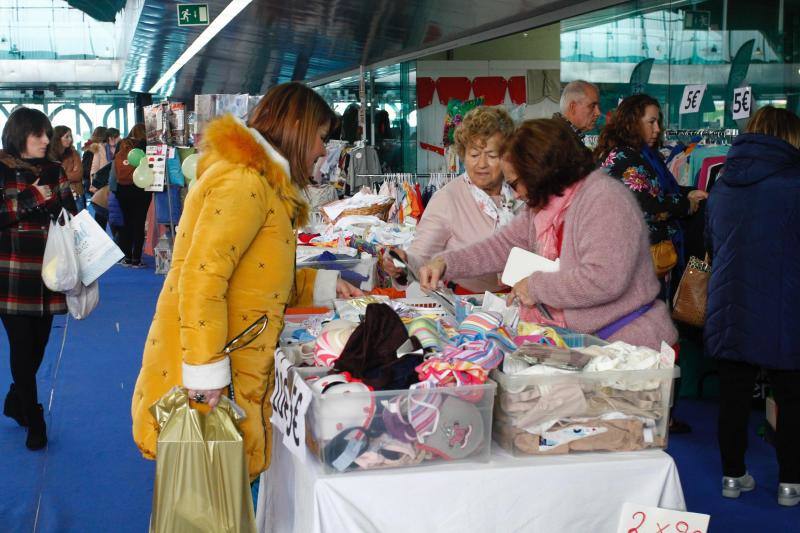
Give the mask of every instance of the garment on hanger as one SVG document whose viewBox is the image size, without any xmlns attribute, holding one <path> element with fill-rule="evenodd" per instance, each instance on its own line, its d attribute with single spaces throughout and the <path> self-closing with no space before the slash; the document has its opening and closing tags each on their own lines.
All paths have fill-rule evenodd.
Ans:
<svg viewBox="0 0 800 533">
<path fill-rule="evenodd" d="M 730 145 L 703 144 L 699 144 L 690 157 L 690 166 L 689 173 L 690 179 L 688 185 L 692 187 L 696 187 L 698 183 L 698 176 L 703 165 L 704 159 L 711 157 L 726 156 L 730 149 Z"/>
<path fill-rule="evenodd" d="M 726 156 L 709 156 L 704 159 L 698 175 L 697 184 L 698 189 L 707 190 L 707 185 L 709 177 L 710 169 L 720 164 L 724 164 L 726 160 Z"/>
<path fill-rule="evenodd" d="M 326 143 L 326 157 L 320 162 L 319 171 L 320 176 L 319 183 L 325 183 L 335 181 L 338 175 L 339 160 L 343 150 L 347 147 L 347 143 L 345 141 L 333 140 Z"/>
<path fill-rule="evenodd" d="M 536 105 L 546 99 L 557 104 L 560 100 L 561 90 L 560 73 L 560 69 L 529 69 L 526 74 L 527 88 L 527 105 Z"/>
<path fill-rule="evenodd" d="M 348 180 L 351 190 L 358 190 L 361 186 L 365 185 L 369 186 L 369 178 L 362 175 L 376 175 L 381 174 L 381 163 L 375 147 L 371 146 L 356 147 L 351 151 L 348 172 Z"/>
</svg>

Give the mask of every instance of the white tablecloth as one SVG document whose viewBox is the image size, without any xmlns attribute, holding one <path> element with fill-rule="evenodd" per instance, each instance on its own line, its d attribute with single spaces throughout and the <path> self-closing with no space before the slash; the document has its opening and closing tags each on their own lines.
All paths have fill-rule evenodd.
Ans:
<svg viewBox="0 0 800 533">
<path fill-rule="evenodd" d="M 260 532 L 334 533 L 377 532 L 528 532 L 616 532 L 622 505 L 626 502 L 685 511 L 685 503 L 678 473 L 672 457 L 659 450 L 637 452 L 583 454 L 515 459 L 493 444 L 493 459 L 488 463 L 438 463 L 434 466 L 324 475 L 319 464 L 299 461 L 278 441 L 274 441 L 272 467 L 262 475 L 256 522 Z"/>
</svg>

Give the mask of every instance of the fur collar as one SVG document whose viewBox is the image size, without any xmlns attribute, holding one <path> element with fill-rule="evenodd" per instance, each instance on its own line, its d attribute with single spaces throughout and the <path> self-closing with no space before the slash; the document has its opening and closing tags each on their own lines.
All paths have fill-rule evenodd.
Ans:
<svg viewBox="0 0 800 533">
<path fill-rule="evenodd" d="M 92 154 L 97 154 L 100 148 L 100 146 L 104 143 L 96 143 L 94 142 L 84 147 L 84 150 L 87 151 L 94 153 Z"/>
<path fill-rule="evenodd" d="M 223 160 L 233 164 L 246 166 L 256 171 L 264 177 L 284 204 L 296 227 L 307 223 L 309 208 L 299 189 L 291 180 L 289 164 L 286 158 L 267 142 L 257 130 L 248 127 L 240 120 L 229 114 L 210 122 L 204 131 L 201 150 L 202 155 L 198 164 L 197 172 L 199 176 L 216 161 Z"/>
</svg>

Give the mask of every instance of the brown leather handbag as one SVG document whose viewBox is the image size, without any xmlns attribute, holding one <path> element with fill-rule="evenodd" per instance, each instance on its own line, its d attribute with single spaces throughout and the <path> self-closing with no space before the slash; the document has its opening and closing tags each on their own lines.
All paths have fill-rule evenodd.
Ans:
<svg viewBox="0 0 800 533">
<path fill-rule="evenodd" d="M 673 243 L 671 240 L 664 240 L 656 244 L 651 245 L 651 252 L 654 265 L 657 276 L 660 278 L 666 275 L 677 263 L 678 257 L 677 252 Z"/>
<path fill-rule="evenodd" d="M 680 281 L 673 300 L 672 318 L 677 321 L 702 328 L 705 320 L 707 301 L 707 288 L 711 270 L 707 253 L 705 259 L 701 260 L 693 256 L 690 259 Z"/>
</svg>

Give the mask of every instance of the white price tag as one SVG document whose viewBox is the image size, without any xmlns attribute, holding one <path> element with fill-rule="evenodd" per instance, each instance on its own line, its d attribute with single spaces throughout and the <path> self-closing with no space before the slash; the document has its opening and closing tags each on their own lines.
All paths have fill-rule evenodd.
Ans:
<svg viewBox="0 0 800 533">
<path fill-rule="evenodd" d="M 732 115 L 734 120 L 749 118 L 751 114 L 752 104 L 752 87 L 750 86 L 735 88 L 733 94 L 733 98 Z"/>
<path fill-rule="evenodd" d="M 293 453 L 301 459 L 305 459 L 306 450 L 305 431 L 305 416 L 312 397 L 312 393 L 305 382 L 296 375 L 294 379 L 290 379 L 290 369 L 294 366 L 286 357 L 282 350 L 278 349 L 275 354 L 275 387 L 270 400 L 272 408 L 271 422 L 282 435 L 284 445 Z"/>
<path fill-rule="evenodd" d="M 680 103 L 679 114 L 684 114 L 695 113 L 699 111 L 703 97 L 708 85 L 704 84 L 702 85 L 689 85 L 685 87 L 682 99 Z"/>
<path fill-rule="evenodd" d="M 710 515 L 677 511 L 653 507 L 644 506 L 627 502 L 623 506 L 618 529 L 618 533 L 707 533 Z"/>
</svg>

